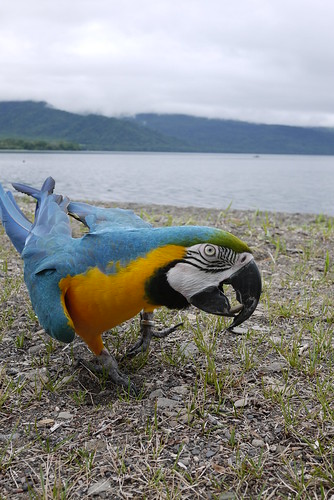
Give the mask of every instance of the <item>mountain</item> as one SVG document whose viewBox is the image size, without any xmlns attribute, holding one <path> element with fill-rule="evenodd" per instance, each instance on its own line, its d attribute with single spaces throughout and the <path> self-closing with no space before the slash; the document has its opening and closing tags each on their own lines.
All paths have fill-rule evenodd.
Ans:
<svg viewBox="0 0 334 500">
<path fill-rule="evenodd" d="M 239 121 L 203 118 L 177 114 L 139 114 L 133 117 L 117 118 L 93 114 L 77 114 L 53 108 L 44 102 L 24 101 L 2 101 L 0 105 L 0 147 L 22 147 L 30 149 L 75 149 L 121 151 L 156 151 L 195 152 L 247 153 L 256 154 L 315 154 L 334 155 L 334 128 L 301 127 L 257 124 Z"/>
<path fill-rule="evenodd" d="M 137 114 L 134 119 L 135 123 L 139 124 L 151 130 L 169 137 L 176 137 L 187 144 L 192 151 L 231 153 L 296 154 L 334 154 L 334 129 L 326 128 L 258 124 L 239 121 L 204 118 L 182 115 Z"/>
<path fill-rule="evenodd" d="M 64 141 L 79 144 L 82 149 L 99 150 L 142 151 L 169 151 L 175 149 L 182 148 L 182 142 L 146 128 L 134 122 L 92 114 L 82 115 L 55 109 L 44 102 L 22 101 L 5 101 L 0 103 L 0 139 L 24 139 L 32 141 L 44 140 L 51 143 Z"/>
</svg>

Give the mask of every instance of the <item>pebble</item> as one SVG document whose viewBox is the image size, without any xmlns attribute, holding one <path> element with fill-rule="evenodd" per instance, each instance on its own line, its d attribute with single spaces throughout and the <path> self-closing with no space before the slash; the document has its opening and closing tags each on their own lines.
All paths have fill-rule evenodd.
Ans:
<svg viewBox="0 0 334 500">
<path fill-rule="evenodd" d="M 95 451 L 93 450 L 105 451 L 107 446 L 106 442 L 102 439 L 93 439 L 86 442 L 85 446 L 88 451 Z"/>
<path fill-rule="evenodd" d="M 239 408 L 247 406 L 249 401 L 249 398 L 245 397 L 247 398 L 242 398 L 235 401 L 234 404 L 235 408 Z"/>
<path fill-rule="evenodd" d="M 59 419 L 68 420 L 72 418 L 74 416 L 70 413 L 71 412 L 63 411 L 59 413 L 58 416 Z"/>
<path fill-rule="evenodd" d="M 189 390 L 188 386 L 186 385 L 182 385 L 180 386 L 175 386 L 173 389 L 173 391 L 177 393 L 177 394 L 184 395 L 188 394 Z"/>
<path fill-rule="evenodd" d="M 208 449 L 206 453 L 206 458 L 210 458 L 214 456 L 215 454 L 216 456 L 216 451 L 209 449 Z"/>
<path fill-rule="evenodd" d="M 218 500 L 232 500 L 236 498 L 238 498 L 237 497 L 236 493 L 232 492 L 223 492 L 218 498 L 217 496 Z"/>
<path fill-rule="evenodd" d="M 111 489 L 113 487 L 108 479 L 103 479 L 91 485 L 88 490 L 87 495 L 90 496 L 97 495 L 103 492 L 105 492 Z"/>
<path fill-rule="evenodd" d="M 11 433 L 9 434 L 0 434 L 0 440 L 1 442 L 16 441 L 21 438 L 19 433 L 15 433 L 11 434 Z"/>
<path fill-rule="evenodd" d="M 252 445 L 256 447 L 265 447 L 265 442 L 261 439 L 256 439 L 256 438 L 252 440 Z"/>
<path fill-rule="evenodd" d="M 176 407 L 177 405 L 178 407 L 179 402 L 165 397 L 158 397 L 157 402 L 157 408 L 158 408 L 162 409 L 167 408 L 171 409 Z"/>
<path fill-rule="evenodd" d="M 277 361 L 277 362 L 270 363 L 269 365 L 263 366 L 260 367 L 260 371 L 265 372 L 263 373 L 281 372 L 285 367 L 286 369 L 286 364 L 282 362 Z"/>
<path fill-rule="evenodd" d="M 42 420 L 38 421 L 37 425 L 40 426 L 50 426 L 54 424 L 55 423 L 54 419 L 48 418 L 44 418 L 46 419 L 40 419 Z"/>
<path fill-rule="evenodd" d="M 36 354 L 42 351 L 43 347 L 44 347 L 43 344 L 38 344 L 40 345 L 36 345 L 29 348 L 28 351 L 31 354 Z"/>
<path fill-rule="evenodd" d="M 149 394 L 149 399 L 154 399 L 163 397 L 163 393 L 162 389 L 157 389 L 153 391 Z"/>
<path fill-rule="evenodd" d="M 180 350 L 183 355 L 187 357 L 192 357 L 198 354 L 199 352 L 198 348 L 195 343 L 196 342 L 182 342 L 180 346 Z"/>
</svg>

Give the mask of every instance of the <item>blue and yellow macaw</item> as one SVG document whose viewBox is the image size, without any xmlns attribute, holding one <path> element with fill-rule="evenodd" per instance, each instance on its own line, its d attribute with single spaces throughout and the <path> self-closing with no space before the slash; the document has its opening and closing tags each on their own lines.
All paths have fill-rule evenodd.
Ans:
<svg viewBox="0 0 334 500">
<path fill-rule="evenodd" d="M 231 329 L 249 318 L 257 306 L 261 292 L 261 278 L 252 254 L 247 245 L 232 234 L 216 228 L 192 226 L 154 228 L 131 211 L 114 208 L 100 208 L 83 203 L 75 202 L 54 193 L 55 181 L 49 176 L 40 190 L 20 184 L 12 184 L 16 190 L 33 196 L 37 200 L 34 223 L 30 222 L 19 209 L 11 192 L 6 193 L 0 184 L 0 206 L 3 225 L 14 246 L 22 256 L 24 263 L 24 277 L 34 309 L 42 326 L 51 337 L 63 342 L 71 342 L 77 333 L 99 360 L 101 368 L 107 372 L 114 383 L 134 390 L 128 377 L 121 372 L 115 359 L 104 346 L 101 333 L 131 318 L 141 311 L 141 337 L 127 353 L 129 357 L 147 350 L 152 337 L 163 337 L 172 332 L 178 325 L 161 332 L 154 332 L 153 311 L 162 305 L 172 309 L 183 309 L 191 304 L 209 313 L 233 317 Z M 72 238 L 68 216 L 73 216 L 88 227 L 89 232 L 80 238 Z M 223 289 L 223 284 L 230 284 L 235 290 L 240 305 L 232 309 Z"/>
</svg>

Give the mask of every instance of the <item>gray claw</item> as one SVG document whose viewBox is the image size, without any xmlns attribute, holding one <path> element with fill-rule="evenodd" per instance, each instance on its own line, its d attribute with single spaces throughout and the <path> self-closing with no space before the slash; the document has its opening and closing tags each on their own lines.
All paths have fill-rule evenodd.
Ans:
<svg viewBox="0 0 334 500">
<path fill-rule="evenodd" d="M 152 338 L 164 338 L 174 331 L 183 324 L 182 322 L 174 326 L 164 330 L 156 332 L 152 329 L 154 328 L 153 313 L 142 312 L 140 324 L 141 328 L 141 336 L 137 342 L 132 346 L 128 350 L 122 359 L 127 358 L 131 358 L 141 353 L 145 353 L 149 349 L 150 343 Z"/>
<path fill-rule="evenodd" d="M 89 370 L 93 371 L 93 372 L 106 375 L 114 384 L 121 387 L 126 391 L 135 396 L 138 396 L 138 391 L 135 386 L 131 381 L 129 377 L 122 373 L 119 368 L 116 359 L 104 348 L 100 355 L 98 356 L 99 364 L 88 362 L 84 360 L 80 360 L 83 365 Z"/>
</svg>

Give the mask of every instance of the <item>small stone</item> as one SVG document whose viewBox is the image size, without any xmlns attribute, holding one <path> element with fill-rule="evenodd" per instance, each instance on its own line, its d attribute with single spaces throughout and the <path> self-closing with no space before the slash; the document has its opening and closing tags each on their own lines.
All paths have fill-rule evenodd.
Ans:
<svg viewBox="0 0 334 500">
<path fill-rule="evenodd" d="M 210 458 L 214 456 L 215 454 L 216 456 L 216 451 L 209 449 L 208 449 L 206 453 L 206 458 Z"/>
<path fill-rule="evenodd" d="M 238 326 L 240 327 L 234 328 L 232 329 L 234 330 L 230 330 L 230 334 L 231 333 L 235 335 L 243 335 L 247 334 L 248 330 L 248 328 L 242 327 Z"/>
<path fill-rule="evenodd" d="M 238 498 L 237 497 L 236 493 L 232 492 L 223 492 L 218 498 L 218 500 L 232 500 L 236 498 Z"/>
<path fill-rule="evenodd" d="M 184 395 L 188 394 L 189 390 L 188 386 L 184 385 L 180 385 L 182 386 L 177 386 L 173 388 L 173 391 L 177 393 L 177 394 Z"/>
<path fill-rule="evenodd" d="M 265 447 L 265 442 L 261 439 L 253 439 L 252 441 L 252 445 L 256 447 Z"/>
<path fill-rule="evenodd" d="M 85 446 L 88 451 L 92 451 L 97 450 L 102 451 L 106 450 L 107 445 L 105 441 L 102 439 L 93 439 L 86 442 Z"/>
<path fill-rule="evenodd" d="M 53 420 L 55 419 L 46 418 L 44 419 L 43 419 L 38 422 L 38 426 L 46 426 L 53 425 L 55 421 Z"/>
<path fill-rule="evenodd" d="M 43 344 L 38 344 L 40 345 L 36 345 L 29 348 L 28 351 L 29 353 L 35 355 L 33 354 L 37 354 L 42 351 L 43 347 L 44 347 Z"/>
<path fill-rule="evenodd" d="M 191 413 L 185 413 L 180 416 L 178 420 L 180 423 L 189 424 L 193 421 L 194 417 L 195 416 Z"/>
<path fill-rule="evenodd" d="M 163 397 L 163 393 L 162 389 L 157 389 L 153 391 L 149 394 L 149 399 L 154 399 L 158 398 Z"/>
<path fill-rule="evenodd" d="M 162 397 L 158 397 L 157 402 L 157 407 L 161 409 L 167 408 L 171 409 L 176 407 L 177 405 L 178 407 L 179 402 L 168 398 Z"/>
<path fill-rule="evenodd" d="M 192 455 L 196 455 L 195 456 L 200 454 L 200 448 L 198 447 L 194 447 L 191 451 Z"/>
<path fill-rule="evenodd" d="M 187 357 L 192 357 L 198 354 L 199 351 L 197 346 L 196 346 L 195 342 L 182 342 L 180 346 L 180 350 L 183 355 Z"/>
<path fill-rule="evenodd" d="M 95 483 L 89 487 L 87 494 L 89 496 L 98 495 L 103 492 L 109 491 L 112 487 L 111 483 L 108 479 L 104 479 Z"/>
<path fill-rule="evenodd" d="M 12 434 L 0 434 L 0 441 L 5 442 L 9 442 L 16 441 L 21 438 L 19 433 L 14 433 Z"/>
<path fill-rule="evenodd" d="M 245 397 L 247 398 L 242 398 L 238 400 L 237 399 L 234 403 L 235 408 L 241 408 L 247 406 L 249 401 L 249 398 Z"/>
<path fill-rule="evenodd" d="M 277 362 L 270 363 L 269 365 L 260 367 L 260 371 L 266 373 L 281 372 L 285 367 L 286 369 L 286 364 L 282 362 L 277 361 Z"/>
<path fill-rule="evenodd" d="M 59 413 L 58 416 L 59 419 L 68 420 L 72 418 L 74 416 L 70 413 L 71 412 L 63 411 Z"/>
</svg>

